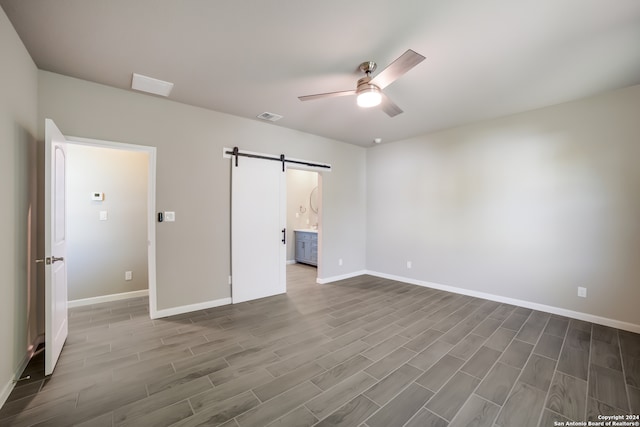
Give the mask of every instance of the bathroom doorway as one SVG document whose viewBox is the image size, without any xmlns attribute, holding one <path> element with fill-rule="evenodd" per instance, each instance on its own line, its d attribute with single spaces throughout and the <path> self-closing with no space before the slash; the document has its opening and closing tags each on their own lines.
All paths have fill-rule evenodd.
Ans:
<svg viewBox="0 0 640 427">
<path fill-rule="evenodd" d="M 322 198 L 320 193 L 321 174 L 316 171 L 291 168 L 287 168 L 286 176 L 287 196 L 286 216 L 287 224 L 287 241 L 291 243 L 287 245 L 287 264 L 303 263 L 308 266 L 318 268 L 320 264 L 321 252 L 321 247 L 320 243 L 322 226 L 321 221 L 321 204 Z"/>
</svg>

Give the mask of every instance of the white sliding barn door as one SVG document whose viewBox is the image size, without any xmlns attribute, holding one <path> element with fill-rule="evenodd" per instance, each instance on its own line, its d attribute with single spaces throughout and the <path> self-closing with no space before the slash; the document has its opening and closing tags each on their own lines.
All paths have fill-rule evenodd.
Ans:
<svg viewBox="0 0 640 427">
<path fill-rule="evenodd" d="M 279 294 L 286 293 L 286 244 L 283 240 L 286 235 L 286 175 L 282 170 L 282 162 L 246 157 L 239 157 L 236 167 L 236 157 L 232 157 L 232 188 L 231 195 L 232 217 L 231 221 L 232 241 L 232 302 L 237 303 Z"/>
<path fill-rule="evenodd" d="M 52 374 L 68 334 L 67 290 L 66 235 L 66 140 L 53 121 L 47 119 L 45 123 L 45 258 L 38 262 L 44 262 L 45 274 L 45 375 Z"/>
</svg>

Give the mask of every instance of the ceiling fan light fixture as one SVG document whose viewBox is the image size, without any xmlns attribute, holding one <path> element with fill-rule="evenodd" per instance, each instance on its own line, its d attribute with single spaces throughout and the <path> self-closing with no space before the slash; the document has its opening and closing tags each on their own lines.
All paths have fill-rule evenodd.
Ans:
<svg viewBox="0 0 640 427">
<path fill-rule="evenodd" d="M 368 108 L 376 106 L 381 103 L 382 97 L 380 90 L 377 86 L 373 85 L 369 85 L 368 87 L 360 90 L 358 90 L 357 101 L 357 105 L 364 108 Z"/>
</svg>

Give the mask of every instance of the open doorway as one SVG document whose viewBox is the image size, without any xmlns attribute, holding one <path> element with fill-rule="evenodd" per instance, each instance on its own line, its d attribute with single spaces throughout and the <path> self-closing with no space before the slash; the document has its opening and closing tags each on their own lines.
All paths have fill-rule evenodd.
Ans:
<svg viewBox="0 0 640 427">
<path fill-rule="evenodd" d="M 287 168 L 287 204 L 286 211 L 288 236 L 287 241 L 291 243 L 287 247 L 287 264 L 301 264 L 316 269 L 315 274 L 317 278 L 317 269 L 319 265 L 320 253 L 320 247 L 319 243 L 321 226 L 320 206 L 322 198 L 320 192 L 320 174 L 315 171 L 291 168 Z"/>
<path fill-rule="evenodd" d="M 291 245 L 291 228 L 287 226 L 287 174 L 283 173 L 289 168 L 317 172 L 331 171 L 331 165 L 296 159 L 288 158 L 283 154 L 279 156 L 245 151 L 240 151 L 238 147 L 223 149 L 223 157 L 231 159 L 231 268 L 232 300 L 234 304 L 264 297 L 286 293 L 287 248 Z M 316 275 L 322 272 L 322 209 L 321 204 L 322 178 L 318 175 L 317 184 L 317 263 L 318 267 Z M 311 196 L 311 189 L 304 198 Z M 312 226 L 310 217 L 308 226 Z"/>
<path fill-rule="evenodd" d="M 149 153 L 144 151 L 79 144 L 69 141 L 67 148 L 67 208 L 68 232 L 67 255 L 68 264 L 67 271 L 69 308 L 102 302 L 148 295 L 149 281 L 147 233 L 148 227 L 148 197 Z"/>
</svg>

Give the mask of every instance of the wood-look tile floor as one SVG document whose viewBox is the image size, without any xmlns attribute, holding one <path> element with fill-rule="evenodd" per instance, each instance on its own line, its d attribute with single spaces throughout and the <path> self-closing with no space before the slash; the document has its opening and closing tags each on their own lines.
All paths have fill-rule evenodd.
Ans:
<svg viewBox="0 0 640 427">
<path fill-rule="evenodd" d="M 315 269 L 302 265 L 288 266 L 288 294 L 151 321 L 148 316 L 148 299 L 142 298 L 71 309 L 69 337 L 53 376 L 44 379 L 42 356 L 35 357 L 27 370 L 32 380 L 20 382 L 0 412 L 0 426 L 209 426 L 357 426 L 380 427 L 403 426 L 553 426 L 555 421 L 594 421 L 598 415 L 640 414 L 640 335 L 518 307 L 367 276 L 359 277 L 328 285 L 315 285 Z"/>
</svg>

